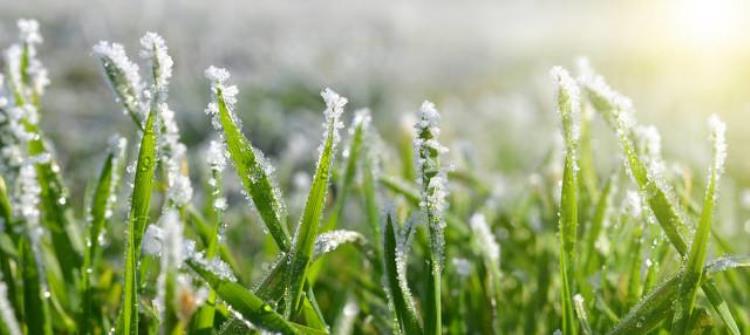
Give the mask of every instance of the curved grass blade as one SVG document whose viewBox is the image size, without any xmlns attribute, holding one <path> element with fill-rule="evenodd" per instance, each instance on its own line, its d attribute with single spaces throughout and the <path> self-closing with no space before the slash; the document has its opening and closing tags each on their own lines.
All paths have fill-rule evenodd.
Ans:
<svg viewBox="0 0 750 335">
<path fill-rule="evenodd" d="M 237 92 L 236 86 L 225 87 L 225 83 L 230 74 L 225 70 L 211 67 L 206 70 L 206 75 L 211 81 L 211 91 L 213 98 L 207 109 L 213 120 L 214 127 L 221 133 L 230 157 L 245 190 L 252 199 L 256 209 L 266 225 L 270 233 L 281 250 L 287 252 L 290 248 L 290 241 L 289 234 L 286 228 L 284 208 L 280 194 L 272 184 L 270 173 L 270 166 L 242 133 L 238 118 L 234 114 L 233 110 Z"/>
<path fill-rule="evenodd" d="M 704 262 L 707 256 L 707 247 L 711 232 L 718 182 L 722 172 L 726 154 L 726 148 L 725 137 L 726 125 L 714 115 L 708 120 L 711 127 L 711 139 L 713 143 L 713 161 L 708 173 L 708 181 L 704 199 L 703 210 L 701 214 L 699 223 L 692 242 L 686 263 L 686 272 L 680 286 L 679 300 L 676 304 L 672 332 L 678 334 L 685 333 L 692 317 L 699 284 L 701 280 Z"/>
<path fill-rule="evenodd" d="M 565 141 L 565 153 L 562 186 L 560 201 L 559 227 L 560 235 L 560 271 L 562 282 L 561 302 L 562 308 L 562 333 L 567 334 L 577 334 L 578 330 L 575 319 L 573 293 L 572 295 L 575 261 L 575 247 L 577 238 L 578 212 L 578 160 L 576 151 L 578 146 L 580 121 L 579 116 L 580 111 L 579 88 L 570 76 L 567 71 L 559 67 L 551 69 L 551 74 L 559 86 L 557 97 L 557 105 L 562 121 L 563 136 Z"/>
<path fill-rule="evenodd" d="M 309 265 L 313 256 L 313 249 L 325 205 L 327 190 L 334 158 L 336 145 L 339 140 L 338 129 L 342 127 L 340 117 L 344 110 L 344 106 L 348 102 L 346 98 L 341 97 L 330 89 L 326 89 L 321 93 L 327 105 L 325 112 L 326 117 L 324 138 L 311 188 L 308 195 L 304 211 L 295 233 L 289 266 L 287 285 L 289 296 L 287 301 L 286 314 L 290 314 L 298 309 Z"/>
<path fill-rule="evenodd" d="M 586 90 L 589 101 L 616 133 L 625 156 L 626 165 L 633 179 L 639 187 L 656 218 L 670 242 L 682 257 L 688 253 L 688 246 L 681 232 L 686 225 L 684 220 L 678 209 L 677 204 L 668 197 L 666 186 L 657 178 L 649 173 L 647 166 L 639 156 L 635 147 L 632 132 L 635 122 L 631 113 L 633 108 L 630 100 L 611 89 L 600 75 L 590 78 L 583 78 L 582 81 Z M 707 280 L 701 285 L 704 292 L 721 319 L 733 335 L 740 335 L 739 328 L 726 302 L 721 295 L 712 280 Z"/>
<path fill-rule="evenodd" d="M 123 106 L 126 112 L 141 131 L 143 131 L 143 105 L 141 97 L 141 93 L 143 86 L 139 73 L 139 69 L 138 65 L 130 61 L 122 45 L 115 43 L 110 43 L 105 41 L 101 41 L 93 47 L 93 52 L 100 60 L 106 77 L 117 99 Z"/>
<path fill-rule="evenodd" d="M 685 270 L 667 280 L 649 293 L 635 306 L 628 313 L 608 334 L 611 335 L 643 333 L 647 333 L 658 325 L 672 313 L 674 308 L 674 302 L 679 293 L 679 286 L 686 276 Z M 738 257 L 730 257 L 718 259 L 712 262 L 703 268 L 703 276 L 702 280 L 705 284 L 714 275 L 732 269 L 750 267 L 750 256 L 740 256 Z"/>
<path fill-rule="evenodd" d="M 189 259 L 186 264 L 206 281 L 222 300 L 223 300 L 246 319 L 259 327 L 268 331 L 284 334 L 294 334 L 301 333 L 292 324 L 283 318 L 283 316 L 275 312 L 273 308 L 251 292 L 237 283 L 221 278 L 203 267 L 199 263 Z"/>
<path fill-rule="evenodd" d="M 422 333 L 411 296 L 408 290 L 405 273 L 405 264 L 399 264 L 399 258 L 404 262 L 406 250 L 402 247 L 400 250 L 397 242 L 395 222 L 393 222 L 390 214 L 387 214 L 384 226 L 383 251 L 384 285 L 387 287 L 388 297 L 394 309 L 399 328 L 403 334 L 422 334 Z"/>
<path fill-rule="evenodd" d="M 145 128 L 141 141 L 137 162 L 129 216 L 128 232 L 128 242 L 125 266 L 125 288 L 122 308 L 119 321 L 123 334 L 138 334 L 138 278 L 139 270 L 137 265 L 140 257 L 141 243 L 148 220 L 156 158 L 156 145 L 157 137 L 155 127 L 156 109 L 152 109 L 146 121 Z"/>
<path fill-rule="evenodd" d="M 121 137 L 114 137 L 111 142 L 109 150 L 98 179 L 90 211 L 91 218 L 86 245 L 86 249 L 82 269 L 82 314 L 79 322 L 82 334 L 89 334 L 92 320 L 92 313 L 94 312 L 93 299 L 94 292 L 91 283 L 91 279 L 95 266 L 95 260 L 97 256 L 100 236 L 104 231 L 107 222 L 112 213 L 112 206 L 116 196 L 115 192 L 119 182 L 121 163 L 127 143 L 126 139 Z"/>
</svg>

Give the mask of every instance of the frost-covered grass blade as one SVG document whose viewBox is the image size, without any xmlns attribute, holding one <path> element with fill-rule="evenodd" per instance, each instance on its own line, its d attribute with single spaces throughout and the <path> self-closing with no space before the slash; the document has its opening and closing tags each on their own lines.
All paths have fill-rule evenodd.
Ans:
<svg viewBox="0 0 750 335">
<path fill-rule="evenodd" d="M 306 277 L 306 273 L 313 255 L 313 247 L 322 218 L 331 170 L 334 158 L 336 145 L 340 141 L 338 131 L 343 125 L 340 120 L 344 107 L 348 101 L 331 90 L 327 89 L 321 92 L 326 104 L 323 142 L 321 146 L 312 185 L 306 201 L 303 215 L 297 227 L 294 237 L 289 264 L 287 289 L 289 294 L 286 309 L 287 314 L 295 313 L 299 305 Z"/>
</svg>

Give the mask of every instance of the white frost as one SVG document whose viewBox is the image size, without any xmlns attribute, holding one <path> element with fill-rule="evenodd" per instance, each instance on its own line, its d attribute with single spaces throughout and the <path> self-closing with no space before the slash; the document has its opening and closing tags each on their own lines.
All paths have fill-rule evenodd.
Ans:
<svg viewBox="0 0 750 335">
<path fill-rule="evenodd" d="M 164 40 L 160 35 L 152 32 L 148 32 L 141 38 L 140 43 L 142 47 L 140 54 L 142 58 L 151 60 L 155 65 L 155 84 L 157 91 L 164 92 L 172 75 L 173 61 L 168 53 L 168 49 Z"/>
<path fill-rule="evenodd" d="M 361 243 L 366 239 L 358 232 L 347 230 L 336 230 L 320 234 L 315 241 L 313 254 L 317 257 L 321 256 L 334 250 L 340 246 L 347 243 Z"/>
<path fill-rule="evenodd" d="M 495 264 L 500 260 L 500 248 L 492 231 L 487 223 L 484 215 L 480 213 L 475 213 L 470 220 L 470 225 L 480 248 L 482 252 L 488 260 Z"/>
<path fill-rule="evenodd" d="M 7 294 L 7 287 L 5 283 L 0 279 L 0 320 L 2 320 L 9 335 L 21 335 L 22 333 L 19 325 L 15 317 L 15 314 L 12 306 L 8 299 Z"/>
</svg>

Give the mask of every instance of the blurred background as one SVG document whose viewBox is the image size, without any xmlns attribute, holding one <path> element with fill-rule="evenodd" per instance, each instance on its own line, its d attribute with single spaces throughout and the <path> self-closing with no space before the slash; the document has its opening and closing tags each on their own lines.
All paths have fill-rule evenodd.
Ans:
<svg viewBox="0 0 750 335">
<path fill-rule="evenodd" d="M 397 138 L 423 99 L 434 100 L 443 114 L 444 140 L 485 167 L 510 176 L 537 168 L 556 143 L 558 118 L 553 107 L 553 84 L 547 73 L 552 65 L 574 66 L 577 58 L 585 55 L 615 88 L 634 100 L 641 123 L 654 124 L 661 130 L 666 160 L 683 162 L 694 170 L 701 184 L 710 152 L 705 121 L 708 114 L 717 113 L 728 123 L 729 151 L 727 184 L 721 197 L 749 198 L 742 185 L 749 185 L 750 156 L 744 154 L 750 137 L 750 2 L 741 0 L 625 1 L 377 1 L 208 1 L 0 0 L 0 45 L 8 45 L 16 39 L 16 18 L 38 18 L 45 40 L 39 55 L 49 70 L 52 83 L 44 100 L 43 127 L 54 141 L 66 173 L 75 177 L 71 188 L 80 190 L 98 168 L 107 137 L 116 132 L 132 136 L 134 128 L 114 101 L 90 49 L 99 39 L 122 43 L 135 60 L 139 37 L 149 30 L 164 35 L 176 64 L 169 103 L 177 114 L 184 142 L 198 154 L 214 133 L 203 111 L 208 101 L 208 85 L 202 71 L 211 64 L 228 68 L 241 91 L 238 113 L 251 140 L 274 160 L 301 157 L 293 169 L 310 172 L 319 138 L 322 102 L 317 93 L 327 85 L 350 99 L 350 108 L 370 107 L 382 138 Z M 602 125 L 597 128 L 594 145 L 605 163 L 618 164 L 612 133 Z M 750 232 L 750 225 L 737 223 L 726 225 L 725 230 Z"/>
</svg>

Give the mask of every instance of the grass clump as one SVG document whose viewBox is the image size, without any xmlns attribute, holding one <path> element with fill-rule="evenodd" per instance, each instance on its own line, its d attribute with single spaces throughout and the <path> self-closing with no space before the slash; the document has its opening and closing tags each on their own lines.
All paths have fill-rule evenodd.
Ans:
<svg viewBox="0 0 750 335">
<path fill-rule="evenodd" d="M 500 172 L 471 163 L 462 150 L 447 150 L 452 135 L 440 132 L 456 125 L 441 121 L 436 105 L 426 100 L 417 111 L 413 127 L 381 127 L 389 136 L 381 138 L 375 125 L 377 113 L 362 108 L 353 113 L 348 135 L 342 135 L 349 100 L 329 89 L 322 90 L 323 122 L 322 140 L 312 168 L 270 150 L 267 158 L 242 128 L 241 113 L 252 106 L 229 81 L 229 70 L 211 66 L 205 72 L 209 98 L 205 123 L 213 125 L 216 139 L 206 139 L 207 151 L 193 157 L 177 124 L 178 116 L 169 106 L 169 86 L 174 64 L 163 37 L 151 32 L 142 37 L 140 55 L 150 69 L 145 81 L 120 44 L 101 41 L 92 48 L 119 106 L 135 125 L 131 136 L 113 136 L 85 195 L 69 194 L 51 143 L 42 130 L 44 90 L 49 81 L 37 51 L 42 40 L 36 21 L 20 20 L 20 40 L 6 51 L 0 96 L 0 334 L 235 334 L 256 333 L 307 334 L 450 334 L 479 333 L 576 334 L 745 333 L 750 331 L 746 310 L 750 260 L 716 228 L 722 218 L 718 207 L 732 205 L 732 196 L 719 196 L 719 184 L 737 181 L 726 169 L 725 126 L 716 116 L 709 120 L 713 153 L 702 195 L 696 195 L 691 180 L 676 177 L 664 167 L 659 131 L 636 122 L 633 105 L 582 62 L 578 78 L 559 66 L 551 70 L 563 145 L 534 170 L 506 172 L 505 194 L 494 189 Z M 607 122 L 622 152 L 623 168 L 607 168 L 594 142 L 597 113 Z"/>
</svg>

